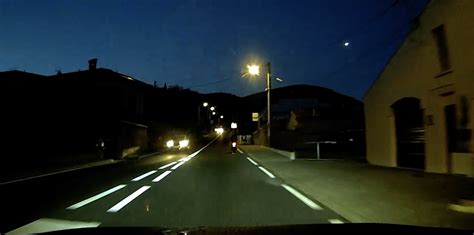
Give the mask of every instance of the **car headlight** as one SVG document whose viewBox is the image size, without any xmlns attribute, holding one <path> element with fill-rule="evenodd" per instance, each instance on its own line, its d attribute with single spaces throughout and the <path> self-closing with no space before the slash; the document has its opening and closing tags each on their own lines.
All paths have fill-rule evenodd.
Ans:
<svg viewBox="0 0 474 235">
<path fill-rule="evenodd" d="M 181 148 L 183 147 L 187 147 L 189 144 L 189 140 L 183 140 L 179 141 L 179 144 Z"/>
<path fill-rule="evenodd" d="M 174 145 L 174 141 L 172 140 L 170 140 L 166 142 L 166 146 L 169 147 L 173 147 Z"/>
</svg>

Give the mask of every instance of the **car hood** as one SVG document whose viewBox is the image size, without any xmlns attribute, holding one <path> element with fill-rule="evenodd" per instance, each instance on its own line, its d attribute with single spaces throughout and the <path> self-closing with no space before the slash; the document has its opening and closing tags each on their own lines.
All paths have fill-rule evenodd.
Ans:
<svg viewBox="0 0 474 235">
<path fill-rule="evenodd" d="M 188 227 L 178 228 L 156 227 L 108 227 L 86 228 L 48 232 L 42 234 L 165 234 L 169 235 L 180 234 L 265 234 L 328 234 L 325 231 L 335 234 L 346 232 L 351 234 L 358 233 L 364 234 L 368 232 L 377 234 L 382 233 L 399 234 L 408 233 L 413 234 L 417 233 L 442 234 L 473 234 L 473 230 L 462 230 L 449 228 L 427 227 L 404 225 L 387 224 L 365 223 L 360 223 L 352 224 L 324 224 L 290 225 L 262 226 L 228 227 Z"/>
</svg>

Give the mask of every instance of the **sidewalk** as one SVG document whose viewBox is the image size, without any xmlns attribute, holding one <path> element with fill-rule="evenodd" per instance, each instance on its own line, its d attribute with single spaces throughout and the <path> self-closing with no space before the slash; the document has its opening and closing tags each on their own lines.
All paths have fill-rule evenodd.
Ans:
<svg viewBox="0 0 474 235">
<path fill-rule="evenodd" d="M 460 213 L 447 209 L 449 204 L 457 201 L 466 190 L 473 190 L 474 180 L 469 178 L 450 175 L 425 173 L 417 171 L 383 167 L 349 161 L 317 161 L 293 160 L 261 146 L 251 145 L 241 145 L 240 148 L 247 153 L 256 161 L 288 184 L 292 185 L 304 193 L 352 222 L 368 222 L 401 224 L 438 227 L 448 227 L 474 229 L 474 214 Z"/>
</svg>

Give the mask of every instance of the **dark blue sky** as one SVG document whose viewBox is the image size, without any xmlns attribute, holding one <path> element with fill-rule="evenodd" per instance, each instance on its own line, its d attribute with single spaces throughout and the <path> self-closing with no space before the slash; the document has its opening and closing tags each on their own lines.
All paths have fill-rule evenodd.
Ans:
<svg viewBox="0 0 474 235">
<path fill-rule="evenodd" d="M 0 71 L 15 69 L 49 75 L 60 69 L 63 73 L 87 68 L 87 60 L 95 57 L 99 59 L 98 66 L 116 70 L 151 84 L 156 80 L 158 84 L 176 84 L 202 92 L 229 92 L 238 95 L 247 95 L 264 89 L 264 80 L 239 76 L 247 63 L 254 62 L 263 64 L 267 61 L 272 62 L 274 76 L 284 78 L 284 83 L 274 85 L 311 84 L 327 87 L 356 98 L 361 99 L 366 91 L 398 46 L 409 27 L 409 21 L 422 10 L 426 1 L 414 0 L 324 0 L 316 1 L 238 0 L 232 1 L 218 0 L 94 1 L 79 0 L 75 1 L 44 1 L 0 0 Z M 349 48 L 342 45 L 346 40 L 350 42 Z"/>
</svg>

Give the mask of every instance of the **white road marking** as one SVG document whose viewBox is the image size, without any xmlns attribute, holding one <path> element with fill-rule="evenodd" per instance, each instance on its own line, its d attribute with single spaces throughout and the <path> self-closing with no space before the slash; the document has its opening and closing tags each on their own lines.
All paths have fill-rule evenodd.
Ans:
<svg viewBox="0 0 474 235">
<path fill-rule="evenodd" d="M 245 153 L 243 151 L 238 148 L 237 147 L 237 151 L 242 154 Z"/>
<path fill-rule="evenodd" d="M 248 157 L 246 157 L 253 165 L 258 166 L 258 164 L 250 158 Z"/>
<path fill-rule="evenodd" d="M 115 205 L 108 210 L 106 211 L 109 212 L 117 212 L 141 194 L 150 188 L 150 186 L 143 186 L 130 195 Z"/>
<path fill-rule="evenodd" d="M 181 162 L 185 162 L 191 159 L 190 157 L 186 157 L 179 160 Z"/>
<path fill-rule="evenodd" d="M 286 189 L 286 190 L 292 194 L 304 203 L 311 208 L 317 210 L 322 210 L 322 208 L 318 205 L 302 194 L 296 190 L 289 186 L 285 184 L 282 184 L 282 187 Z"/>
<path fill-rule="evenodd" d="M 219 136 L 213 139 L 213 140 L 203 147 L 195 152 L 189 155 L 188 158 L 192 158 L 196 156 L 198 154 L 203 150 L 209 146 L 211 144 L 217 140 Z"/>
<path fill-rule="evenodd" d="M 119 162 L 124 160 L 109 160 L 111 161 L 106 161 L 102 162 L 87 164 L 85 166 L 81 166 L 76 168 L 69 169 L 55 172 L 48 173 L 40 175 L 28 177 L 20 179 L 13 180 L 5 182 L 1 182 L 0 185 L 5 185 L 18 182 L 24 181 L 32 179 L 40 178 L 69 172 L 85 169 L 95 167 L 111 164 Z"/>
<path fill-rule="evenodd" d="M 176 169 L 185 163 L 184 161 L 181 162 L 173 166 L 171 169 L 174 170 Z"/>
<path fill-rule="evenodd" d="M 342 224 L 344 223 L 340 220 L 336 219 L 329 219 L 328 221 L 332 224 Z"/>
<path fill-rule="evenodd" d="M 152 182 L 157 182 L 161 180 L 173 171 L 166 171 L 164 172 L 154 179 L 153 178 Z"/>
<path fill-rule="evenodd" d="M 66 209 L 72 210 L 77 209 L 92 202 L 104 197 L 108 195 L 125 187 L 127 185 L 119 185 L 115 187 L 101 193 L 84 200 L 80 202 L 70 206 L 67 208 Z"/>
<path fill-rule="evenodd" d="M 157 172 L 158 171 L 154 170 L 149 172 L 148 172 L 144 174 L 133 179 L 131 180 L 134 181 L 138 181 L 142 179 L 147 177 L 148 176 L 153 174 Z"/>
<path fill-rule="evenodd" d="M 159 168 L 160 169 L 164 169 L 168 167 L 177 163 L 178 162 L 174 162 L 170 163 Z"/>
<path fill-rule="evenodd" d="M 275 178 L 275 176 L 267 170 L 264 168 L 260 166 L 258 168 L 266 174 L 271 178 Z"/>
<path fill-rule="evenodd" d="M 91 227 L 97 227 L 101 224 L 98 222 L 89 222 L 77 221 L 63 220 L 47 218 L 42 218 L 35 221 L 25 225 L 21 227 L 6 233 L 6 234 L 10 235 L 21 234 L 32 234 L 49 232 L 68 229 L 86 228 Z"/>
</svg>

